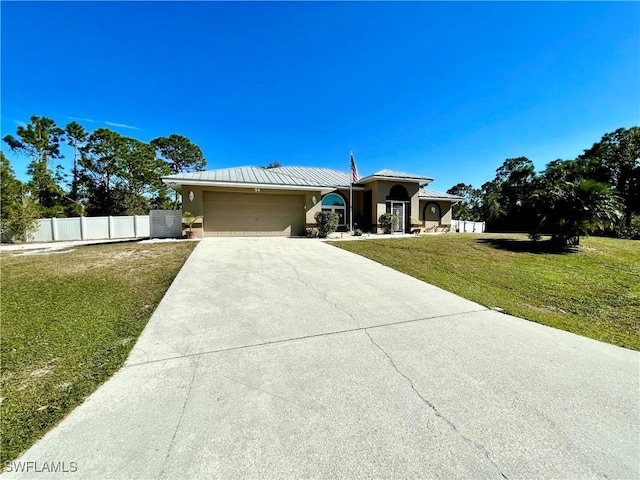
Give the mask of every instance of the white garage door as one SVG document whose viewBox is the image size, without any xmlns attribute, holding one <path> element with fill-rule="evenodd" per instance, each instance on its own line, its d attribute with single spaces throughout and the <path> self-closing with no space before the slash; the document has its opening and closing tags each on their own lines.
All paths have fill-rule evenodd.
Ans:
<svg viewBox="0 0 640 480">
<path fill-rule="evenodd" d="M 304 197 L 300 195 L 289 195 L 285 194 L 206 192 L 204 196 L 204 236 L 296 236 L 304 234 L 305 219 L 304 210 Z"/>
</svg>

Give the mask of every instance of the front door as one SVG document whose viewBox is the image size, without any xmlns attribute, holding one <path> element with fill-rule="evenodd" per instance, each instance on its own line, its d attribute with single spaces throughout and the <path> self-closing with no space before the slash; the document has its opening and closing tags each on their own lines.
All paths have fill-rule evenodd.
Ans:
<svg viewBox="0 0 640 480">
<path fill-rule="evenodd" d="M 395 202 L 391 201 L 391 213 L 395 215 L 399 219 L 398 226 L 396 229 L 396 232 L 404 233 L 404 229 L 405 221 L 404 215 L 405 207 L 404 202 Z"/>
</svg>

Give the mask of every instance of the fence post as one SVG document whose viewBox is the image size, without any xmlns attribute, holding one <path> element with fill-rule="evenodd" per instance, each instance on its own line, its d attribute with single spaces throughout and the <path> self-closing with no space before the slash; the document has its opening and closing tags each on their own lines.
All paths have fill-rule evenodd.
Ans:
<svg viewBox="0 0 640 480">
<path fill-rule="evenodd" d="M 133 218 L 133 222 L 134 238 L 137 238 L 138 236 L 137 231 L 138 233 L 137 222 L 137 215 L 134 215 Z"/>
<path fill-rule="evenodd" d="M 79 217 L 80 233 L 80 240 L 84 240 L 85 238 L 85 226 L 84 217 L 82 216 Z"/>
<path fill-rule="evenodd" d="M 57 221 L 55 217 L 52 217 L 51 220 L 52 235 L 52 239 L 53 241 L 57 241 L 58 237 L 57 225 Z"/>
<path fill-rule="evenodd" d="M 112 216 L 109 216 L 108 219 L 108 227 L 109 239 L 112 239 L 113 229 L 113 224 L 112 226 L 113 220 Z"/>
</svg>

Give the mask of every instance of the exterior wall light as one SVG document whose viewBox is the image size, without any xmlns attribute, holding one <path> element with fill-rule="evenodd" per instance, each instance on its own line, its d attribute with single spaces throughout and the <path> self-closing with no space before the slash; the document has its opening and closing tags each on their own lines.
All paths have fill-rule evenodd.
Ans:
<svg viewBox="0 0 640 480">
<path fill-rule="evenodd" d="M 192 201 L 193 201 L 194 197 L 194 195 L 193 191 L 190 191 L 188 195 L 189 200 Z"/>
</svg>

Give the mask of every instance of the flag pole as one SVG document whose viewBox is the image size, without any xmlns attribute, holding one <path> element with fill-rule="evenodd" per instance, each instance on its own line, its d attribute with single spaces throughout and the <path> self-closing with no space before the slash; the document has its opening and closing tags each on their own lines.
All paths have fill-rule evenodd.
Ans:
<svg viewBox="0 0 640 480">
<path fill-rule="evenodd" d="M 353 189 L 352 191 L 353 183 L 353 173 L 352 166 L 350 163 L 350 198 L 349 202 L 350 208 L 349 221 L 350 233 L 354 232 L 353 231 Z M 353 162 L 353 152 L 351 152 L 350 157 L 350 162 Z"/>
</svg>

